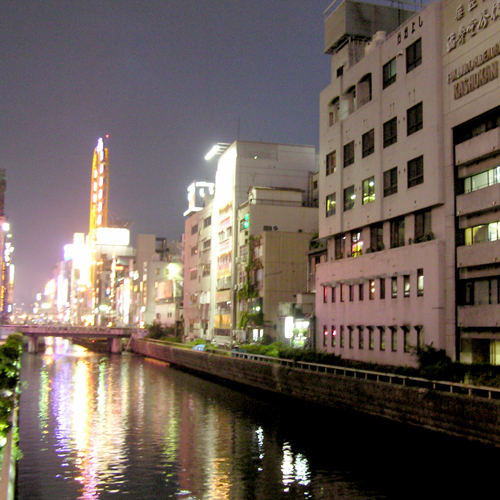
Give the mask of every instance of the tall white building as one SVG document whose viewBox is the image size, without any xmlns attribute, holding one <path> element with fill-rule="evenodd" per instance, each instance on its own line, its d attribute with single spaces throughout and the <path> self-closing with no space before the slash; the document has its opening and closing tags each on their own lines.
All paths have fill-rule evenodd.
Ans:
<svg viewBox="0 0 500 500">
<path fill-rule="evenodd" d="M 410 351 L 413 345 L 433 344 L 436 348 L 445 348 L 445 197 L 443 139 L 441 44 L 441 4 L 431 4 L 419 13 L 345 0 L 325 18 L 325 52 L 331 54 L 331 83 L 320 95 L 320 197 L 319 236 L 327 241 L 327 261 L 316 267 L 316 310 L 318 330 L 317 346 L 348 358 L 392 364 L 410 364 L 415 361 Z"/>
<path fill-rule="evenodd" d="M 430 4 L 420 11 L 411 12 L 346 0 L 333 6 L 325 18 L 325 52 L 332 54 L 331 84 L 321 93 L 320 122 L 320 236 L 326 240 L 327 259 L 316 267 L 318 346 L 348 358 L 395 364 L 415 364 L 412 348 L 426 344 L 445 349 L 452 358 L 467 362 L 500 363 L 499 229 L 500 179 L 500 116 L 498 75 L 500 18 L 500 6 L 494 0 L 446 1 Z"/>
<path fill-rule="evenodd" d="M 238 320 L 236 304 L 239 282 L 236 261 L 239 256 L 240 246 L 246 245 L 238 226 L 238 211 L 241 205 L 249 200 L 250 187 L 263 187 L 281 190 L 297 190 L 301 205 L 307 205 L 311 174 L 317 171 L 317 157 L 314 146 L 306 146 L 244 141 L 236 141 L 225 150 L 218 160 L 215 182 L 215 194 L 212 203 L 200 211 L 187 210 L 185 241 L 185 315 L 186 335 L 202 336 L 221 344 L 237 340 Z M 309 225 L 304 231 L 310 231 Z"/>
</svg>

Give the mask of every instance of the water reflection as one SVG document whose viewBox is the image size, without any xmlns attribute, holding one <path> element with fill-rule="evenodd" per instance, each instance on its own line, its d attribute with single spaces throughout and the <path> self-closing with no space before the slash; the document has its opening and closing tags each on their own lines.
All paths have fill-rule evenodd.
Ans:
<svg viewBox="0 0 500 500">
<path fill-rule="evenodd" d="M 469 450 L 457 454 L 455 441 L 418 431 L 403 431 L 397 426 L 321 410 L 301 403 L 266 400 L 174 370 L 161 363 L 126 354 L 111 357 L 67 350 L 68 346 L 55 342 L 43 356 L 23 355 L 22 379 L 29 382 L 21 397 L 21 447 L 25 456 L 19 465 L 19 499 L 100 499 L 128 497 L 135 499 L 216 499 L 220 500 L 331 499 L 427 498 L 428 486 Z M 415 458 L 423 449 L 429 452 L 424 462 Z M 479 462 L 484 473 L 489 458 Z M 433 445 L 441 451 L 438 462 Z"/>
</svg>

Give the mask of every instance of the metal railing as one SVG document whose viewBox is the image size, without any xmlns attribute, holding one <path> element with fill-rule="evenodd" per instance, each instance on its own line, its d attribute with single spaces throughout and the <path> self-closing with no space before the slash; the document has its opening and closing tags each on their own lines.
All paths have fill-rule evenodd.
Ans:
<svg viewBox="0 0 500 500">
<path fill-rule="evenodd" d="M 487 399 L 500 400 L 500 389 L 490 387 L 478 386 L 460 383 L 443 381 L 432 380 L 416 377 L 344 367 L 299 361 L 247 353 L 236 352 L 232 352 L 231 356 L 255 361 L 267 362 L 300 369 L 311 372 L 345 376 L 365 380 L 369 380 L 402 386 L 426 389 Z"/>
</svg>

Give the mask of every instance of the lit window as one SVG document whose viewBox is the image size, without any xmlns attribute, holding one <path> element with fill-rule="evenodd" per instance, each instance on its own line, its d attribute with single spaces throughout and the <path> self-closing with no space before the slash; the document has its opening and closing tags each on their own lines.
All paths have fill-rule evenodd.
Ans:
<svg viewBox="0 0 500 500">
<path fill-rule="evenodd" d="M 336 211 L 336 193 L 332 193 L 326 197 L 326 217 L 329 217 L 335 215 Z"/>
<path fill-rule="evenodd" d="M 373 201 L 375 201 L 375 183 L 374 178 L 373 176 L 369 178 L 364 180 L 362 184 L 363 194 L 362 203 L 363 205 Z"/>
<path fill-rule="evenodd" d="M 375 296 L 375 280 L 370 280 L 369 283 L 369 300 L 374 300 Z"/>
<path fill-rule="evenodd" d="M 417 272 L 417 296 L 423 296 L 424 292 L 424 276 L 423 269 L 418 269 Z"/>
<path fill-rule="evenodd" d="M 410 297 L 410 277 L 409 275 L 405 275 L 404 278 L 404 297 L 406 297 L 406 298 Z"/>
<path fill-rule="evenodd" d="M 393 298 L 397 298 L 398 292 L 398 288 L 397 277 L 392 277 L 391 280 L 391 297 Z"/>
<path fill-rule="evenodd" d="M 336 346 L 336 341 L 337 333 L 336 329 L 334 325 L 332 325 L 331 328 L 331 346 L 334 347 Z"/>
<path fill-rule="evenodd" d="M 345 188 L 344 191 L 344 211 L 346 211 L 350 210 L 354 208 L 356 195 L 355 194 L 355 190 L 354 185 Z"/>
<path fill-rule="evenodd" d="M 379 341 L 379 347 L 380 351 L 385 351 L 385 327 L 381 326 L 378 327 L 380 336 Z"/>
<path fill-rule="evenodd" d="M 359 231 L 353 231 L 351 234 L 351 255 L 354 257 L 362 255 L 363 243 L 362 239 L 361 238 L 361 232 Z"/>
</svg>

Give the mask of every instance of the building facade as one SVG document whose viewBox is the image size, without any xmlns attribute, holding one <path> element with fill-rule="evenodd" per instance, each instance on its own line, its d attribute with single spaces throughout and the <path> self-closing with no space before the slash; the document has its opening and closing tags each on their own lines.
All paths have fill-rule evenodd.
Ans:
<svg viewBox="0 0 500 500">
<path fill-rule="evenodd" d="M 500 6 L 494 0 L 487 0 L 480 2 L 442 1 L 443 35 L 441 44 L 443 73 L 445 167 L 447 192 L 447 239 L 456 243 L 448 248 L 447 287 L 447 334 L 451 342 L 455 341 L 457 356 L 461 361 L 500 364 L 500 299 L 499 295 L 500 263 L 500 127 L 500 86 L 498 76 L 500 53 L 499 37 L 500 31 Z"/>
<path fill-rule="evenodd" d="M 320 95 L 320 198 L 319 237 L 326 239 L 327 259 L 316 266 L 316 285 L 317 345 L 328 352 L 334 352 L 348 358 L 391 364 L 413 364 L 412 348 L 426 344 L 445 349 L 445 230 L 443 154 L 442 74 L 440 53 L 441 7 L 435 3 L 416 13 L 346 1 L 325 20 L 325 51 L 332 55 L 331 83 Z M 362 13 L 370 19 L 371 33 L 365 31 L 365 24 L 351 4 L 362 5 L 367 9 Z"/>
<path fill-rule="evenodd" d="M 500 312 L 498 246 L 500 153 L 499 130 L 500 118 L 498 74 L 500 8 L 495 1 L 445 1 L 431 4 L 416 12 L 396 10 L 382 17 L 378 7 L 346 0 L 325 18 L 325 52 L 332 54 L 331 84 L 321 93 L 320 124 L 320 237 L 326 239 L 327 261 L 316 266 L 317 343 L 324 351 L 335 352 L 349 358 L 393 364 L 415 364 L 414 348 L 428 345 L 445 350 L 450 357 L 466 362 L 500 363 Z"/>
</svg>

